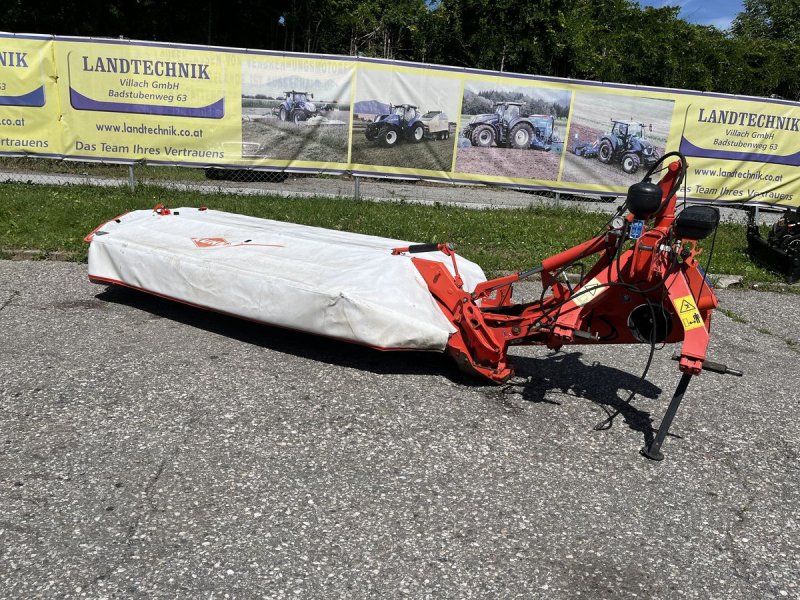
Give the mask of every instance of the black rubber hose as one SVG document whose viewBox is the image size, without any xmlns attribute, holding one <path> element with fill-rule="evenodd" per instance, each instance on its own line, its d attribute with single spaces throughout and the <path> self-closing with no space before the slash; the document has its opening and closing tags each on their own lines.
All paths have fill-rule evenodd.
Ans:
<svg viewBox="0 0 800 600">
<path fill-rule="evenodd" d="M 408 246 L 408 253 L 415 253 L 430 252 L 439 250 L 439 244 L 433 243 L 428 243 L 426 244 L 416 244 Z"/>
<path fill-rule="evenodd" d="M 668 158 L 673 157 L 679 158 L 681 165 L 681 170 L 678 177 L 669 192 L 664 199 L 655 214 L 661 212 L 672 197 L 680 188 L 683 182 L 688 169 L 687 161 L 684 155 L 677 151 L 672 151 L 661 156 L 650 168 L 645 175 L 642 181 L 648 180 L 662 163 Z"/>
</svg>

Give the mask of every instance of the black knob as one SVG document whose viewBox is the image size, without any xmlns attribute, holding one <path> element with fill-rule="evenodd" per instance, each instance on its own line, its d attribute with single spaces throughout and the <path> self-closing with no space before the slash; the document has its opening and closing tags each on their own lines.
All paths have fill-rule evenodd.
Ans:
<svg viewBox="0 0 800 600">
<path fill-rule="evenodd" d="M 661 205 L 662 201 L 662 191 L 658 185 L 647 180 L 630 185 L 626 200 L 626 206 L 631 213 L 638 219 L 643 220 L 647 220 L 655 214 Z"/>
</svg>

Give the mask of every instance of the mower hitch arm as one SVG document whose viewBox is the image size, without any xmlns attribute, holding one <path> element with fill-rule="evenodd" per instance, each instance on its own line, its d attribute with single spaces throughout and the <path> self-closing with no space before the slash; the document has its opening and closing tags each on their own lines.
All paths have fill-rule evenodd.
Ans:
<svg viewBox="0 0 800 600">
<path fill-rule="evenodd" d="M 704 370 L 725 375 L 731 375 L 739 377 L 743 376 L 743 372 L 739 370 L 731 368 L 724 364 L 708 360 L 703 360 L 702 370 Z M 680 361 L 681 355 L 677 352 L 672 355 L 671 360 Z"/>
</svg>

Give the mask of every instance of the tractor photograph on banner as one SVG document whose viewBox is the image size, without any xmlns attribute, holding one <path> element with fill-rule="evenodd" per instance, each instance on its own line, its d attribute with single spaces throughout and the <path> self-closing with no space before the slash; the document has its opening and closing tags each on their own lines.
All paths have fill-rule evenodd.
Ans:
<svg viewBox="0 0 800 600">
<path fill-rule="evenodd" d="M 376 142 L 387 147 L 393 146 L 399 142 L 403 141 L 418 143 L 426 139 L 443 140 L 449 138 L 449 123 L 443 111 L 431 111 L 421 115 L 417 106 L 406 104 L 390 104 L 388 113 L 377 115 L 373 122 L 368 124 L 365 131 L 366 139 L 371 142 Z"/>
<path fill-rule="evenodd" d="M 654 147 L 653 143 L 646 138 L 645 129 L 645 124 L 634 121 L 621 121 L 613 120 L 611 130 L 600 137 L 593 143 L 574 144 L 571 150 L 573 154 L 587 158 L 597 158 L 602 164 L 619 164 L 624 172 L 628 174 L 635 174 L 643 165 L 646 169 L 654 164 L 659 157 L 659 153 Z"/>
<path fill-rule="evenodd" d="M 572 94 L 566 91 L 532 86 L 486 83 L 482 81 L 468 81 L 464 87 L 456 163 L 456 172 L 513 178 L 520 177 L 539 180 L 557 179 L 563 152 Z"/>
<path fill-rule="evenodd" d="M 522 112 L 525 103 L 519 102 L 499 102 L 495 104 L 493 112 L 479 115 L 472 118 L 461 134 L 474 146 L 483 148 L 494 146 L 521 149 L 531 149 L 545 151 L 550 151 L 555 143 L 560 140 L 554 135 L 555 123 L 554 115 L 537 115 L 525 116 Z"/>
<path fill-rule="evenodd" d="M 281 104 L 278 110 L 278 114 L 281 121 L 290 121 L 299 124 L 318 114 L 318 110 L 313 101 L 313 93 L 307 92 L 292 91 L 284 91 L 285 99 Z"/>
<path fill-rule="evenodd" d="M 347 162 L 351 97 L 350 72 L 341 65 L 331 65 L 324 71 L 324 78 L 313 65 L 274 63 L 264 57 L 253 57 L 242 65 L 241 124 L 240 153 L 226 150 L 226 156 L 239 156 L 251 163 L 269 160 L 312 160 L 341 164 Z M 231 168 L 227 165 L 220 165 L 215 173 L 224 175 L 224 170 Z"/>
<path fill-rule="evenodd" d="M 419 117 L 417 107 L 409 104 L 399 104 L 397 105 L 390 105 L 389 112 L 377 116 L 374 122 L 367 125 L 365 135 L 368 141 L 376 141 L 385 146 L 393 146 L 402 140 L 410 141 L 418 143 L 424 139 L 424 126 Z"/>
<path fill-rule="evenodd" d="M 356 79 L 351 138 L 351 162 L 357 165 L 396 167 L 409 175 L 421 176 L 423 171 L 443 173 L 451 170 L 455 146 L 450 137 L 455 134 L 457 123 L 450 119 L 458 114 L 460 83 L 455 78 L 434 76 L 426 72 L 397 74 L 383 69 L 365 68 L 358 72 Z"/>
<path fill-rule="evenodd" d="M 577 92 L 574 96 L 569 131 L 566 138 L 569 142 L 565 156 L 561 180 L 578 183 L 591 183 L 602 181 L 609 186 L 627 186 L 639 178 L 642 171 L 650 168 L 665 153 L 676 102 L 670 99 L 623 96 L 605 93 L 592 93 Z"/>
</svg>

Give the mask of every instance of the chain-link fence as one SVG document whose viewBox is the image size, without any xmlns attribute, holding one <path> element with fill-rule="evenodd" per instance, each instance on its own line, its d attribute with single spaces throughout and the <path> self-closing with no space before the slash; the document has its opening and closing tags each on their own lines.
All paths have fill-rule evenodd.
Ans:
<svg viewBox="0 0 800 600">
<path fill-rule="evenodd" d="M 321 171 L 304 173 L 250 169 L 197 168 L 151 165 L 144 161 L 129 165 L 101 162 L 83 162 L 25 157 L 0 159 L 0 181 L 36 184 L 66 185 L 126 186 L 132 189 L 144 185 L 206 193 L 258 194 L 288 196 L 347 197 L 357 199 L 369 199 L 469 205 L 478 208 L 501 208 L 576 202 L 611 206 L 616 197 L 578 197 L 543 191 L 533 192 L 498 186 L 466 185 L 408 179 L 367 177 Z"/>
<path fill-rule="evenodd" d="M 486 185 L 468 185 L 410 179 L 368 177 L 324 172 L 300 173 L 251 169 L 197 168 L 155 165 L 142 161 L 131 165 L 102 162 L 85 162 L 24 157 L 20 158 L 0 158 L 0 182 L 51 185 L 82 185 L 127 187 L 133 191 L 140 186 L 157 186 L 162 188 L 201 193 L 220 193 L 293 197 L 331 197 L 463 206 L 479 209 L 520 208 L 540 206 L 574 207 L 597 212 L 613 212 L 621 201 L 615 196 L 578 196 L 555 192 L 522 190 L 510 187 Z M 739 207 L 723 210 L 723 219 L 745 223 L 749 214 Z M 762 211 L 759 221 L 774 222 L 774 215 Z"/>
</svg>

